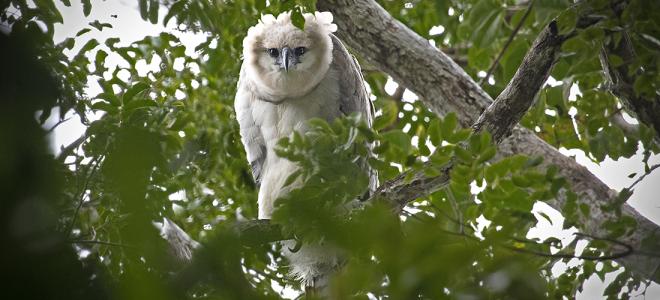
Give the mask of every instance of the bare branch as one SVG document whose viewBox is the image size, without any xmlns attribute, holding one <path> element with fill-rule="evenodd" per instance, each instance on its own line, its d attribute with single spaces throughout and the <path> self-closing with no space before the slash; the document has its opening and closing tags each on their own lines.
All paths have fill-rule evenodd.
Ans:
<svg viewBox="0 0 660 300">
<path fill-rule="evenodd" d="M 634 182 L 628 187 L 628 190 L 632 190 L 636 184 L 637 184 L 642 181 L 645 177 L 649 175 L 656 169 L 660 167 L 660 164 L 656 164 L 649 168 L 648 171 L 647 171 Z"/>
<path fill-rule="evenodd" d="M 637 134 L 639 130 L 639 126 L 634 124 L 628 123 L 624 118 L 622 114 L 621 110 L 618 110 L 612 114 L 609 118 L 611 122 L 621 129 L 626 135 L 632 135 Z"/>
<path fill-rule="evenodd" d="M 57 160 L 62 161 L 64 161 L 68 156 L 72 154 L 74 150 L 80 146 L 87 138 L 87 134 L 84 134 L 78 138 L 73 142 L 67 146 L 62 148 L 59 155 L 58 154 Z"/>
<path fill-rule="evenodd" d="M 70 116 L 69 118 L 65 118 L 60 120 L 50 128 L 47 131 L 48 134 L 52 133 L 58 126 L 66 122 L 72 118 Z"/>
<path fill-rule="evenodd" d="M 94 240 L 68 240 L 69 243 L 76 244 L 96 244 L 100 245 L 113 246 L 125 248 L 136 248 L 135 246 L 111 242 Z"/>
</svg>

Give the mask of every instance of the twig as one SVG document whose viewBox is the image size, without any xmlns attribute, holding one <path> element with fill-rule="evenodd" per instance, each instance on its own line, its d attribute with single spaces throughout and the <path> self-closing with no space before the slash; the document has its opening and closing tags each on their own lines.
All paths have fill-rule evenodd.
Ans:
<svg viewBox="0 0 660 300">
<path fill-rule="evenodd" d="M 60 153 L 57 158 L 57 160 L 62 161 L 63 161 L 79 146 L 87 139 L 87 136 L 88 135 L 84 134 L 67 146 L 62 148 Z"/>
<path fill-rule="evenodd" d="M 55 124 L 49 129 L 48 129 L 47 133 L 49 134 L 53 132 L 55 128 L 59 127 L 58 126 L 71 119 L 71 117 L 65 119 L 63 119 L 59 121 Z"/>
<path fill-rule="evenodd" d="M 650 169 L 641 176 L 634 182 L 628 187 L 628 190 L 632 190 L 636 184 L 637 184 L 642 181 L 645 177 L 649 175 L 656 169 L 660 167 L 660 164 L 656 164 L 649 168 Z"/>
<path fill-rule="evenodd" d="M 452 208 L 457 219 L 457 223 L 459 224 L 459 232 L 464 233 L 463 219 L 462 214 L 459 209 L 457 201 L 451 190 L 452 189 L 448 187 L 444 189 L 446 190 L 445 191 L 451 204 Z"/>
<path fill-rule="evenodd" d="M 116 243 L 104 241 L 92 240 L 68 240 L 69 243 L 78 244 L 97 244 L 110 246 L 114 246 L 128 248 L 136 248 L 135 246 Z"/>
<path fill-rule="evenodd" d="M 612 123 L 618 127 L 627 135 L 631 135 L 636 134 L 639 130 L 639 125 L 634 125 L 627 122 L 623 117 L 622 113 L 621 108 L 619 109 L 618 109 L 613 113 L 608 118 Z"/>
<path fill-rule="evenodd" d="M 495 246 L 499 246 L 512 251 L 526 254 L 530 254 L 544 257 L 555 258 L 575 258 L 585 260 L 596 261 L 613 260 L 627 256 L 632 254 L 634 251 L 633 247 L 622 242 L 606 238 L 599 238 L 582 234 L 575 234 L 580 235 L 594 239 L 598 239 L 614 243 L 622 246 L 626 248 L 626 250 L 615 254 L 603 256 L 594 256 L 578 255 L 563 253 L 558 253 L 554 254 L 519 248 L 518 248 L 503 244 L 492 244 Z M 462 236 L 468 239 L 474 240 L 478 242 L 481 241 L 476 237 L 464 233 L 451 231 L 443 229 L 438 229 L 447 234 L 459 236 Z"/>
<path fill-rule="evenodd" d="M 84 196 L 90 182 L 100 163 L 102 156 L 100 156 L 95 159 L 94 165 L 86 178 L 85 183 L 81 192 L 78 198 L 80 199 L 72 217 L 72 220 L 67 228 L 66 233 L 67 239 L 71 235 L 73 227 L 76 221 L 80 210 L 84 202 Z"/>
<path fill-rule="evenodd" d="M 575 258 L 584 260 L 595 261 L 613 260 L 621 258 L 630 255 L 635 251 L 633 247 L 623 242 L 608 238 L 604 238 L 598 237 L 592 235 L 580 233 L 575 233 L 576 236 L 584 237 L 595 240 L 601 240 L 605 241 L 624 247 L 625 249 L 624 251 L 616 253 L 610 255 L 600 256 L 576 255 L 572 254 L 562 253 L 551 254 L 530 250 L 508 246 L 504 247 L 508 249 L 517 252 L 536 255 L 538 256 L 554 258 Z"/>
<path fill-rule="evenodd" d="M 645 300 L 646 298 L 646 294 L 648 287 L 653 283 L 653 279 L 649 279 L 645 281 L 644 289 L 641 293 L 634 297 L 641 296 L 643 296 Z M 650 277 L 651 278 L 653 278 L 657 273 L 660 269 L 660 263 L 654 270 Z"/>
<path fill-rule="evenodd" d="M 482 78 L 479 83 L 480 86 L 483 86 L 488 79 L 492 74 L 495 68 L 498 65 L 500 60 L 505 52 L 506 51 L 521 28 L 529 15 L 532 9 L 535 0 L 530 1 L 526 11 L 520 21 L 514 29 L 503 47 L 496 58 L 491 65 L 488 70 L 485 77 Z"/>
<path fill-rule="evenodd" d="M 438 212 L 442 214 L 446 218 L 459 226 L 459 227 L 464 228 L 468 228 L 472 230 L 474 233 L 475 229 L 471 227 L 470 224 L 466 224 L 455 219 L 451 217 L 448 213 L 441 209 L 437 206 L 429 201 L 429 203 L 431 206 L 433 208 Z"/>
</svg>

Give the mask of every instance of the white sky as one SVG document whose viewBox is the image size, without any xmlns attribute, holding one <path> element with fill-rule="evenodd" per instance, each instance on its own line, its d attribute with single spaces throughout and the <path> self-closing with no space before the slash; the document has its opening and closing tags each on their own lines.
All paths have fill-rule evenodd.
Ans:
<svg viewBox="0 0 660 300">
<path fill-rule="evenodd" d="M 155 25 L 142 20 L 139 14 L 136 1 L 116 0 L 114 1 L 93 1 L 93 8 L 89 17 L 85 17 L 82 12 L 82 7 L 79 1 L 72 1 L 72 7 L 64 7 L 59 1 L 55 1 L 62 14 L 65 23 L 56 25 L 54 38 L 56 42 L 75 35 L 79 30 L 89 27 L 88 23 L 97 20 L 103 23 L 111 23 L 113 27 L 100 32 L 95 29 L 79 38 L 73 51 L 64 52 L 68 55 L 73 55 L 89 38 L 97 38 L 102 45 L 105 39 L 112 37 L 120 37 L 122 46 L 151 35 L 157 35 L 161 32 L 168 31 L 178 36 L 187 48 L 187 55 L 196 55 L 192 49 L 207 38 L 202 34 L 182 33 L 174 30 L 172 21 L 167 28 L 159 24 Z M 562 153 L 572 156 L 609 186 L 618 191 L 632 184 L 636 178 L 627 178 L 628 174 L 634 173 L 643 174 L 642 158 L 639 154 L 629 159 L 621 159 L 614 161 L 608 158 L 599 165 L 592 162 L 580 151 L 561 149 Z M 648 176 L 636 186 L 633 196 L 628 202 L 642 214 L 656 223 L 660 223 L 660 202 L 658 197 L 660 178 L 660 170 Z M 59 152 L 60 146 L 66 146 L 83 134 L 85 128 L 75 116 L 59 126 L 52 135 L 51 140 L 55 152 Z M 560 215 L 545 205 L 536 205 L 534 211 L 543 211 L 552 216 L 553 225 L 541 220 L 539 226 L 530 232 L 530 236 L 560 236 L 567 240 L 571 232 L 561 232 L 561 225 L 563 221 Z M 578 295 L 578 299 L 600 299 L 606 284 L 594 276 L 585 283 L 585 290 Z M 660 286 L 653 284 L 647 292 L 648 299 L 660 299 Z M 117 55 L 107 57 L 106 66 L 111 69 L 123 60 Z M 87 90 L 89 95 L 95 95 L 101 90 L 92 84 Z M 660 163 L 660 156 L 656 156 L 651 159 L 651 164 Z M 387 90 L 392 90 L 397 86 L 392 82 L 388 82 Z M 57 121 L 52 117 L 46 126 L 53 125 Z M 404 97 L 409 99 L 415 96 L 407 91 Z M 610 275 L 606 281 L 612 280 L 615 275 Z M 143 68 L 150 68 L 145 63 Z M 161 18 L 165 13 L 161 11 Z M 117 14 L 117 18 L 110 17 Z M 293 294 L 286 292 L 287 296 Z"/>
</svg>

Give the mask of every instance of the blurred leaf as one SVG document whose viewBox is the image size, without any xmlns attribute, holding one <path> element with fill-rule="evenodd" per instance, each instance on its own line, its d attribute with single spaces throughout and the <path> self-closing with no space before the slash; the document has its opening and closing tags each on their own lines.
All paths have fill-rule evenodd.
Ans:
<svg viewBox="0 0 660 300">
<path fill-rule="evenodd" d="M 81 1 L 83 5 L 83 12 L 86 17 L 91 13 L 92 6 L 90 0 L 81 0 Z"/>
</svg>

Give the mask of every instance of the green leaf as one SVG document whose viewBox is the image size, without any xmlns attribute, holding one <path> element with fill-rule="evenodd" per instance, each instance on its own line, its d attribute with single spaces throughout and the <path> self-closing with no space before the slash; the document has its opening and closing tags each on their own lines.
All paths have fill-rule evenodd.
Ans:
<svg viewBox="0 0 660 300">
<path fill-rule="evenodd" d="M 89 28 L 85 28 L 81 30 L 76 33 L 76 37 L 80 36 L 86 33 L 91 31 L 91 29 Z"/>
<path fill-rule="evenodd" d="M 80 49 L 77 55 L 83 55 L 90 51 L 99 45 L 99 42 L 95 39 L 91 39 Z"/>
<path fill-rule="evenodd" d="M 472 130 L 470 129 L 461 129 L 446 137 L 446 140 L 451 143 L 455 144 L 463 141 L 467 139 L 472 134 Z"/>
<path fill-rule="evenodd" d="M 469 140 L 469 150 L 475 153 L 479 153 L 481 149 L 482 146 L 480 137 L 478 136 L 480 135 L 472 135 Z"/>
<path fill-rule="evenodd" d="M 289 175 L 283 185 L 283 187 L 286 187 L 292 184 L 295 180 L 299 178 L 302 173 L 302 171 L 303 170 L 299 169 Z"/>
<path fill-rule="evenodd" d="M 497 13 L 494 17 L 490 24 L 488 28 L 484 33 L 479 43 L 479 45 L 484 46 L 486 46 L 490 44 L 496 39 L 501 28 L 503 24 L 503 14 L 499 13 Z"/>
<path fill-rule="evenodd" d="M 126 104 L 133 100 L 134 96 L 140 92 L 141 92 L 150 87 L 150 85 L 146 83 L 142 82 L 139 82 L 127 89 L 122 98 L 124 104 Z"/>
<path fill-rule="evenodd" d="M 520 189 L 516 189 L 513 193 L 509 194 L 508 198 L 505 204 L 509 207 L 515 210 L 526 213 L 530 212 L 533 206 L 533 202 L 528 196 L 526 192 Z"/>
<path fill-rule="evenodd" d="M 158 106 L 158 105 L 154 100 L 148 99 L 136 99 L 123 106 L 125 111 L 130 112 L 135 110 L 138 109 Z"/>
<path fill-rule="evenodd" d="M 139 0 L 139 6 L 140 14 L 143 20 L 148 20 L 149 15 L 148 4 L 147 0 Z"/>
<path fill-rule="evenodd" d="M 375 119 L 373 126 L 375 130 L 382 130 L 390 126 L 396 122 L 399 113 L 397 103 L 391 100 L 385 100 L 383 105 L 381 109 L 383 113 Z"/>
<path fill-rule="evenodd" d="M 298 28 L 302 30 L 304 30 L 305 20 L 303 16 L 301 11 L 297 9 L 296 9 L 291 12 L 291 20 L 293 25 Z"/>
<path fill-rule="evenodd" d="M 89 25 L 90 25 L 100 31 L 101 31 L 105 28 L 113 28 L 113 26 L 111 24 L 107 23 L 102 23 L 97 20 L 93 21 L 95 22 L 90 22 Z"/>
<path fill-rule="evenodd" d="M 457 118 L 455 113 L 451 113 L 447 115 L 446 115 L 441 124 L 440 123 L 440 128 L 442 136 L 446 138 L 453 136 L 454 129 L 456 128 L 457 122 L 458 124 Z"/>
<path fill-rule="evenodd" d="M 114 50 L 115 46 L 115 44 L 119 42 L 121 40 L 118 38 L 109 38 L 105 41 L 105 45 L 109 47 L 109 48 Z"/>
<path fill-rule="evenodd" d="M 634 90 L 637 95 L 653 95 L 655 91 L 654 92 L 653 83 L 653 77 L 646 74 L 644 74 L 637 77 L 633 85 Z"/>
<path fill-rule="evenodd" d="M 620 56 L 613 54 L 609 53 L 607 57 L 608 57 L 608 60 L 611 66 L 616 67 L 622 66 L 624 62 L 623 60 Z"/>
<path fill-rule="evenodd" d="M 101 110 L 110 113 L 114 113 L 118 112 L 118 110 L 116 106 L 114 106 L 108 102 L 104 101 L 97 101 L 91 105 L 91 109 L 94 110 Z"/>
<path fill-rule="evenodd" d="M 73 38 L 67 38 L 61 43 L 64 47 L 65 48 L 69 50 L 73 49 L 73 48 L 75 45 L 75 39 Z"/>
<path fill-rule="evenodd" d="M 115 106 L 119 106 L 120 105 L 120 101 L 119 100 L 114 93 L 104 92 L 97 95 L 96 98 L 105 100 L 109 102 L 111 104 Z"/>
<path fill-rule="evenodd" d="M 170 6 L 170 8 L 168 12 L 165 16 L 163 21 L 163 25 L 167 25 L 170 19 L 178 15 L 183 11 L 186 6 L 187 1 L 185 0 L 179 0 Z M 262 1 L 257 1 L 258 3 Z"/>
<path fill-rule="evenodd" d="M 536 156 L 538 157 L 531 158 L 526 161 L 524 165 L 525 168 L 529 168 L 538 166 L 539 165 L 543 162 L 544 158 L 541 156 Z"/>
<path fill-rule="evenodd" d="M 433 145 L 438 146 L 439 146 L 442 140 L 442 136 L 438 119 L 434 118 L 435 119 L 432 119 L 430 124 L 428 128 L 428 135 L 430 140 Z"/>
<path fill-rule="evenodd" d="M 104 50 L 98 50 L 95 57 L 95 69 L 96 67 L 95 73 L 97 73 L 102 74 L 106 69 L 104 65 L 105 64 L 105 60 L 108 55 Z"/>
<path fill-rule="evenodd" d="M 392 130 L 382 134 L 382 138 L 387 141 L 392 145 L 400 149 L 405 153 L 409 153 L 408 152 L 411 146 L 410 137 L 405 133 L 399 130 Z"/>
<path fill-rule="evenodd" d="M 149 21 L 153 24 L 157 24 L 158 22 L 158 14 L 160 5 L 159 4 L 158 0 L 150 0 L 149 9 Z"/>
<path fill-rule="evenodd" d="M 526 177 L 514 174 L 511 179 L 512 179 L 512 182 L 517 186 L 525 188 L 529 187 L 534 183 L 526 178 Z"/>
<path fill-rule="evenodd" d="M 565 35 L 574 31 L 577 24 L 577 13 L 575 8 L 571 8 L 566 10 L 561 14 L 559 16 L 557 20 L 557 24 L 559 29 L 559 35 Z"/>
<path fill-rule="evenodd" d="M 591 211 L 589 206 L 587 204 L 581 203 L 579 206 L 581 214 L 586 218 L 589 218 L 590 214 Z"/>
<path fill-rule="evenodd" d="M 457 157 L 464 162 L 468 163 L 472 161 L 472 153 L 469 151 L 461 147 L 456 147 L 454 150 Z"/>
<path fill-rule="evenodd" d="M 481 153 L 480 154 L 477 160 L 478 164 L 479 162 L 480 164 L 490 160 L 496 155 L 497 151 L 495 147 L 491 146 Z"/>
<path fill-rule="evenodd" d="M 86 17 L 91 13 L 92 6 L 90 0 L 81 0 L 81 1 L 83 5 L 83 12 Z"/>
</svg>

